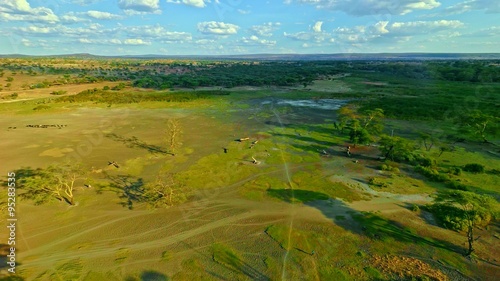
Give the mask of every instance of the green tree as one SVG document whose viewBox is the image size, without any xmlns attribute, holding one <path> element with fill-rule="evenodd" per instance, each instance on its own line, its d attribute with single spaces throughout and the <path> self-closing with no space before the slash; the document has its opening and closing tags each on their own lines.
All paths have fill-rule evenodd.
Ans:
<svg viewBox="0 0 500 281">
<path fill-rule="evenodd" d="M 426 151 L 430 151 L 436 142 L 436 138 L 430 134 L 426 133 L 419 133 L 419 139 L 424 146 L 426 150 Z"/>
<path fill-rule="evenodd" d="M 415 147 L 412 141 L 400 137 L 394 136 L 382 135 L 379 142 L 380 146 L 380 150 L 384 157 L 396 161 L 412 161 L 414 158 L 414 153 Z"/>
<path fill-rule="evenodd" d="M 357 144 L 364 144 L 368 143 L 373 140 L 370 134 L 366 128 L 361 126 L 359 120 L 355 119 L 353 119 L 349 125 L 350 130 L 349 134 L 350 138 L 350 140 L 353 144 L 355 148 Z"/>
<path fill-rule="evenodd" d="M 468 244 L 468 248 L 465 254 L 466 256 L 470 256 L 474 251 L 474 242 L 478 239 L 474 237 L 474 229 L 476 225 L 480 224 L 484 226 L 490 222 L 491 218 L 498 214 L 498 204 L 494 198 L 488 195 L 480 195 L 472 192 L 455 190 L 438 193 L 434 204 L 438 205 L 446 205 L 451 212 L 451 214 L 439 214 L 450 220 L 454 220 L 450 216 L 463 222 L 456 228 L 467 231 L 466 233 Z M 444 208 L 437 208 L 442 210 Z"/>
<path fill-rule="evenodd" d="M 377 135 L 381 134 L 383 130 L 383 126 L 382 119 L 384 116 L 384 112 L 383 110 L 379 108 L 375 108 L 374 110 L 366 110 L 362 116 L 363 124 L 363 128 L 367 130 L 370 134 Z"/>
<path fill-rule="evenodd" d="M 499 124 L 500 118 L 491 115 L 485 114 L 478 110 L 474 110 L 474 111 L 468 114 L 461 116 L 458 120 L 459 125 L 462 131 L 471 135 L 474 137 L 479 138 L 485 143 L 489 142 L 487 138 L 489 136 L 497 136 L 500 132 Z"/>
<path fill-rule="evenodd" d="M 359 117 L 355 110 L 353 106 L 347 105 L 349 106 L 344 106 L 338 110 L 339 118 L 339 122 L 338 129 L 339 129 L 343 132 L 346 127 L 350 124 L 352 120 L 357 120 Z"/>
<path fill-rule="evenodd" d="M 36 169 L 33 174 L 21 180 L 21 188 L 24 192 L 19 195 L 24 198 L 33 200 L 37 205 L 42 204 L 54 199 L 64 202 L 66 202 L 71 205 L 75 205 L 74 197 L 74 193 L 76 189 L 76 181 L 84 176 L 83 170 L 80 164 L 72 164 L 69 163 L 61 165 L 54 165 L 50 166 L 45 169 Z"/>
</svg>

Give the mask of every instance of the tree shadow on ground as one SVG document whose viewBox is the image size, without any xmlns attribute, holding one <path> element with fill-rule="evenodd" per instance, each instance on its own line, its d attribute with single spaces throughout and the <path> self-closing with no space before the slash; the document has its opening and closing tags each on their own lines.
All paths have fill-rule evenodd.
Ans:
<svg viewBox="0 0 500 281">
<path fill-rule="evenodd" d="M 0 244 L 0 271 L 4 269 L 6 269 L 10 267 L 7 263 L 8 262 L 8 258 L 7 255 L 9 255 L 10 251 L 10 246 L 7 244 Z M 2 280 L 1 278 L 0 280 Z"/>
<path fill-rule="evenodd" d="M 109 182 L 106 186 L 106 184 L 97 186 L 96 192 L 101 193 L 104 191 L 111 191 L 117 193 L 119 198 L 123 200 L 119 203 L 124 207 L 126 207 L 131 210 L 133 207 L 134 203 L 143 202 L 145 198 L 144 197 L 144 183 L 142 178 L 138 178 L 127 175 L 120 175 L 114 176 L 106 174 L 106 178 Z"/>
<path fill-rule="evenodd" d="M 303 203 L 311 201 L 320 200 L 325 200 L 329 199 L 329 196 L 323 193 L 319 192 L 305 190 L 291 189 L 268 189 L 267 194 L 273 197 L 289 203 Z"/>
<path fill-rule="evenodd" d="M 0 281 L 24 281 L 25 279 L 19 276 L 15 275 L 11 275 L 9 276 L 1 277 L 0 275 Z"/>
<path fill-rule="evenodd" d="M 132 148 L 137 148 L 146 150 L 151 153 L 168 154 L 172 154 L 167 151 L 161 148 L 160 146 L 148 144 L 138 139 L 137 137 L 133 136 L 129 138 L 115 134 L 116 133 L 110 133 L 105 136 L 115 141 L 120 142 L 126 145 L 127 147 Z"/>
<path fill-rule="evenodd" d="M 140 278 L 141 281 L 166 281 L 170 279 L 165 275 L 159 272 L 149 270 L 141 273 Z"/>
<path fill-rule="evenodd" d="M 183 244 L 187 246 L 187 247 L 208 260 L 214 261 L 217 264 L 221 266 L 226 270 L 239 274 L 245 275 L 247 277 L 251 280 L 272 280 L 270 278 L 238 257 L 232 253 L 227 251 L 218 252 L 216 258 L 215 255 L 209 256 L 198 249 L 190 245 L 185 242 L 180 242 Z M 224 280 L 228 280 L 228 279 L 215 272 L 208 270 L 205 267 L 205 272 L 214 277 L 218 279 Z"/>
<path fill-rule="evenodd" d="M 289 144 L 294 147 L 300 150 L 315 153 L 317 153 L 321 156 L 326 156 L 330 157 L 334 156 L 341 157 L 345 157 L 353 160 L 354 161 L 358 160 L 371 161 L 377 161 L 379 158 L 371 156 L 356 152 L 356 148 L 351 148 L 351 154 L 348 156 L 346 147 L 333 142 L 323 141 L 314 139 L 314 138 L 301 135 L 287 134 L 277 133 L 271 132 L 272 135 L 276 137 L 283 137 L 292 140 Z"/>
<path fill-rule="evenodd" d="M 455 252 L 460 254 L 464 252 L 463 248 L 446 241 L 423 237 L 417 234 L 415 230 L 409 228 L 396 221 L 388 219 L 372 213 L 361 213 L 349 207 L 343 202 L 339 200 L 329 199 L 329 196 L 320 192 L 304 190 L 295 190 L 287 189 L 285 190 L 268 190 L 269 195 L 287 202 L 301 202 L 319 210 L 328 218 L 332 220 L 335 224 L 355 234 L 366 236 L 372 239 L 390 242 L 391 241 L 398 241 L 404 243 L 428 246 L 439 248 Z M 348 215 L 353 219 L 345 219 Z"/>
<path fill-rule="evenodd" d="M 34 169 L 30 167 L 22 167 L 18 169 L 13 171 L 11 171 L 15 174 L 14 178 L 16 179 L 16 188 L 21 188 L 23 179 L 36 176 L 40 174 L 42 170 L 41 168 Z M 0 182 L 1 186 L 3 186 L 7 187 L 9 182 L 11 181 L 8 181 L 9 176 L 7 174 Z"/>
</svg>

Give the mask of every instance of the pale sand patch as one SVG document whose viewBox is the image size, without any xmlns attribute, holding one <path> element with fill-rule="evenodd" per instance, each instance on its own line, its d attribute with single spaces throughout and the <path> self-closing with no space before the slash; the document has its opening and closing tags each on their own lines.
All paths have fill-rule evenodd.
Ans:
<svg viewBox="0 0 500 281">
<path fill-rule="evenodd" d="M 30 145 L 22 147 L 25 148 L 37 148 L 41 146 L 38 144 L 32 144 Z"/>
<path fill-rule="evenodd" d="M 75 151 L 71 148 L 54 148 L 46 150 L 39 154 L 39 156 L 46 156 L 53 157 L 57 158 L 65 156 L 65 154 L 69 153 L 73 151 Z"/>
</svg>

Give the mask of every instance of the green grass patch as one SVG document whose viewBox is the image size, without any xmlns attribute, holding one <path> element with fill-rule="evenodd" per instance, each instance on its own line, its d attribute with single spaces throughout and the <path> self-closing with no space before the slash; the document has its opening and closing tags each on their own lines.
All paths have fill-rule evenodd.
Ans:
<svg viewBox="0 0 500 281">
<path fill-rule="evenodd" d="M 369 267 L 365 267 L 364 270 L 368 276 L 370 280 L 383 280 L 384 278 L 384 276 L 380 271 L 373 267 L 367 266 Z"/>
<path fill-rule="evenodd" d="M 75 280 L 80 280 L 82 273 L 83 269 L 83 265 L 79 259 L 76 259 L 62 264 L 56 267 L 57 272 L 52 275 L 53 280 L 57 280 L 61 278 L 65 280 L 71 281 Z"/>
</svg>

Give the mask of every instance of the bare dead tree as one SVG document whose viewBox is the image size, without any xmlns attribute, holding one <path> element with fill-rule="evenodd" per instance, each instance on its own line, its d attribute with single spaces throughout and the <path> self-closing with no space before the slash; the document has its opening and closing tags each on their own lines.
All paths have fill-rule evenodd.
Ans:
<svg viewBox="0 0 500 281">
<path fill-rule="evenodd" d="M 148 204 L 154 208 L 172 206 L 179 202 L 183 202 L 187 196 L 186 191 L 183 185 L 178 183 L 175 179 L 175 174 L 169 173 L 164 173 L 157 176 L 154 182 L 150 183 L 145 186 L 145 197 Z"/>
<path fill-rule="evenodd" d="M 181 145 L 181 138 L 182 130 L 180 122 L 176 119 L 169 119 L 167 122 L 166 136 L 166 140 L 169 150 L 170 153 L 174 156 L 175 156 L 176 151 Z"/>
</svg>

